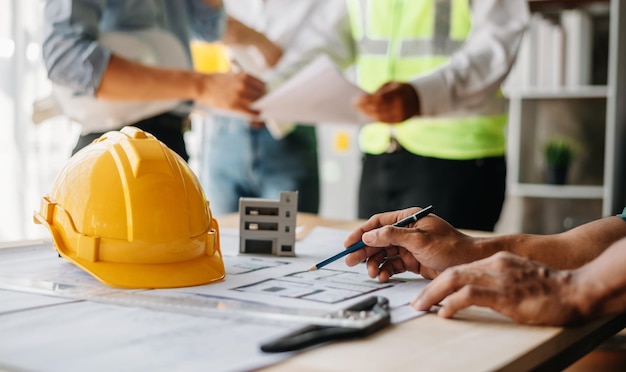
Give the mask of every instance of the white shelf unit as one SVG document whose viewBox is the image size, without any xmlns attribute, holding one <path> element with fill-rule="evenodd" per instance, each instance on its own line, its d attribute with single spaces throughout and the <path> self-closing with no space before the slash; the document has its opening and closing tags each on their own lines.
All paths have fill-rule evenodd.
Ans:
<svg viewBox="0 0 626 372">
<path fill-rule="evenodd" d="M 503 213 L 508 225 L 502 232 L 552 233 L 559 232 L 591 220 L 621 212 L 626 202 L 626 40 L 619 41 L 620 35 L 626 35 L 626 2 L 613 0 L 608 3 L 608 50 L 606 58 L 606 81 L 596 85 L 572 87 L 537 87 L 511 88 L 505 92 L 509 100 L 507 204 Z M 578 148 L 569 173 L 567 185 L 545 185 L 543 178 L 543 147 L 548 139 L 557 136 L 565 136 L 573 139 Z M 573 2 L 561 1 L 560 6 L 586 6 L 586 1 Z M 560 2 L 550 1 L 551 6 Z"/>
<path fill-rule="evenodd" d="M 608 95 L 608 87 L 603 85 L 604 86 L 590 86 L 568 87 L 565 86 L 556 88 L 546 87 L 530 87 L 517 89 L 507 92 L 507 96 L 512 100 L 545 99 L 557 99 L 561 98 L 565 99 L 586 98 L 606 98 Z"/>
</svg>

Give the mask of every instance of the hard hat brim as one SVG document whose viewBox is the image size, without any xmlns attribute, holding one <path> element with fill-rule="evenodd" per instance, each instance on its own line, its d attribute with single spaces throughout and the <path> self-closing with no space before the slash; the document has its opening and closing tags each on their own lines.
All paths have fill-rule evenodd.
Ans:
<svg viewBox="0 0 626 372">
<path fill-rule="evenodd" d="M 206 284 L 225 279 L 225 271 L 221 253 L 218 249 L 213 256 L 204 255 L 191 260 L 173 263 L 155 264 L 119 263 L 99 261 L 92 262 L 68 255 L 59 249 L 61 255 L 86 271 L 105 284 L 115 287 L 123 288 L 148 289 L 186 287 Z"/>
</svg>

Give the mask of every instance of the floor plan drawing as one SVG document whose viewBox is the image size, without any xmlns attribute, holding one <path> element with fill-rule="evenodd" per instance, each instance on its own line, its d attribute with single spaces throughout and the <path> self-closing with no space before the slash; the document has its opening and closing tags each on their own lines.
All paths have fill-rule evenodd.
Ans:
<svg viewBox="0 0 626 372">
<path fill-rule="evenodd" d="M 225 256 L 223 258 L 226 271 L 228 275 L 239 275 L 265 269 L 278 267 L 289 264 L 289 262 L 273 259 L 268 259 L 256 257 L 232 256 Z"/>
<path fill-rule="evenodd" d="M 295 272 L 281 277 L 268 279 L 233 288 L 236 291 L 290 298 L 333 304 L 382 289 L 394 286 L 394 282 L 382 283 L 370 279 L 360 274 L 348 271 L 322 269 L 314 271 Z"/>
</svg>

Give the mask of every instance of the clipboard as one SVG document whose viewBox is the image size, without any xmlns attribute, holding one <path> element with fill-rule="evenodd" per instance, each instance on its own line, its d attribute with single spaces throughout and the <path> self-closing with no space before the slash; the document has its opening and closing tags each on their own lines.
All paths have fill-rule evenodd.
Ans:
<svg viewBox="0 0 626 372">
<path fill-rule="evenodd" d="M 333 341 L 350 339 L 368 336 L 390 325 L 391 321 L 388 301 L 386 298 L 378 296 L 371 296 L 360 302 L 343 310 L 330 314 L 331 317 L 337 317 L 349 319 L 367 319 L 367 322 L 362 323 L 355 327 L 345 326 L 336 326 L 310 325 L 299 329 L 262 344 L 260 349 L 265 352 L 284 352 L 297 350 L 323 343 Z"/>
</svg>

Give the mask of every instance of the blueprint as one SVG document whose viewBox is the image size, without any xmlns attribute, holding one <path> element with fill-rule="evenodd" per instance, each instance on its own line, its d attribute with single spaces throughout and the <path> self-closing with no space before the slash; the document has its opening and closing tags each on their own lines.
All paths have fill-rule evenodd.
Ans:
<svg viewBox="0 0 626 372">
<path fill-rule="evenodd" d="M 88 370 L 202 370 L 225 371 L 254 369 L 273 364 L 289 357 L 290 353 L 272 354 L 263 353 L 258 349 L 261 343 L 303 325 L 291 323 L 292 319 L 302 314 L 313 316 L 345 308 L 371 295 L 387 297 L 392 310 L 392 322 L 397 323 L 423 314 L 406 305 L 426 284 L 425 280 L 413 277 L 399 278 L 384 284 L 368 277 L 364 265 L 349 268 L 342 262 L 335 262 L 320 270 L 306 271 L 315 263 L 341 250 L 346 231 L 317 227 L 296 244 L 296 257 L 238 255 L 238 231 L 234 229 L 220 229 L 220 240 L 227 274 L 225 280 L 213 284 L 173 289 L 151 290 L 132 290 L 112 288 L 103 284 L 84 271 L 58 255 L 49 241 L 0 249 L 0 345 L 0 369 L 81 371 Z M 249 314 L 265 312 L 273 317 L 240 316 L 242 308 Z"/>
<path fill-rule="evenodd" d="M 349 267 L 341 260 L 333 263 L 320 270 L 306 271 L 313 265 L 323 259 L 336 253 L 343 248 L 342 243 L 346 235 L 346 231 L 323 227 L 317 227 L 296 243 L 296 257 L 281 257 L 238 254 L 238 229 L 222 229 L 220 239 L 226 267 L 227 277 L 224 281 L 204 286 L 159 290 L 164 292 L 171 291 L 193 294 L 210 295 L 272 305 L 278 305 L 289 308 L 334 311 L 347 307 L 361 300 L 368 295 L 386 296 L 392 308 L 404 306 L 424 287 L 427 281 L 418 279 L 413 275 L 395 277 L 385 284 L 367 276 L 365 265 Z M 412 311 L 411 316 L 420 315 Z M 404 316 L 396 321 L 405 320 Z"/>
</svg>

